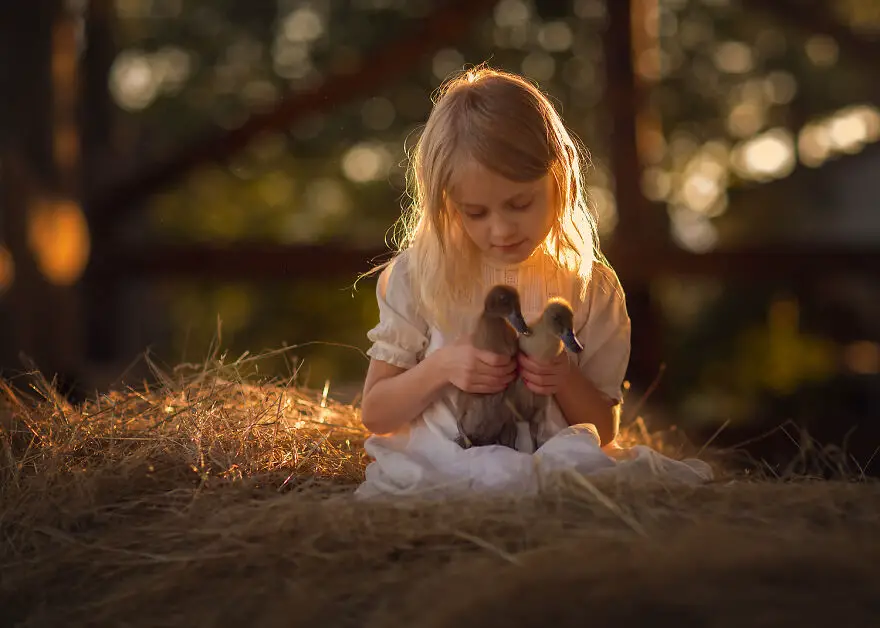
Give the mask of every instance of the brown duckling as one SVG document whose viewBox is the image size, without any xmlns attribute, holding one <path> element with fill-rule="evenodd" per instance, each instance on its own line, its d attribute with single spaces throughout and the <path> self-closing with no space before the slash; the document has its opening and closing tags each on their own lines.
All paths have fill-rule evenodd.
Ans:
<svg viewBox="0 0 880 628">
<path fill-rule="evenodd" d="M 459 422 L 459 444 L 464 447 L 498 444 L 515 448 L 517 432 L 515 423 L 516 415 L 506 401 L 513 389 L 509 388 L 498 393 L 482 394 L 476 393 L 463 395 L 463 408 Z M 525 333 L 529 331 L 522 314 L 519 295 L 515 288 L 505 285 L 496 285 L 489 290 L 484 301 L 484 308 L 477 322 L 472 342 L 476 348 L 512 357 L 516 356 L 519 350 L 518 333 Z"/>
</svg>

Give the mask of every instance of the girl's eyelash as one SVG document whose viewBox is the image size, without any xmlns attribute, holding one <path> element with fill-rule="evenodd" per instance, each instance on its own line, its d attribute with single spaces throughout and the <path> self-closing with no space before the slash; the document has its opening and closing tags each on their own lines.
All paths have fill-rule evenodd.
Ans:
<svg viewBox="0 0 880 628">
<path fill-rule="evenodd" d="M 532 203 L 534 199 L 530 199 L 526 201 L 518 204 L 514 203 L 510 203 L 510 207 L 514 209 L 525 209 L 529 207 Z"/>
<path fill-rule="evenodd" d="M 508 203 L 509 207 L 514 210 L 524 210 L 530 207 L 534 203 L 534 198 L 531 198 L 526 201 L 518 203 Z M 464 215 L 469 219 L 474 220 L 478 220 L 484 218 L 487 214 L 484 212 L 474 213 L 463 211 Z"/>
</svg>

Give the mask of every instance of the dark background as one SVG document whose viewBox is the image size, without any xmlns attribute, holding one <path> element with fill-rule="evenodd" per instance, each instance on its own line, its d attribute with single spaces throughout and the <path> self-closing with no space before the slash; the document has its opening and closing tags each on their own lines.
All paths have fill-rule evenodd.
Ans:
<svg viewBox="0 0 880 628">
<path fill-rule="evenodd" d="M 366 332 L 377 320 L 373 279 L 351 284 L 387 248 L 384 242 L 403 202 L 405 150 L 430 110 L 432 92 L 449 73 L 480 62 L 526 74 L 548 92 L 594 156 L 590 178 L 605 251 L 624 283 L 634 328 L 626 414 L 639 410 L 653 428 L 676 425 L 697 443 L 724 427 L 716 442 L 729 445 L 792 421 L 821 441 L 842 444 L 864 466 L 880 443 L 880 292 L 877 281 L 880 264 L 880 3 L 876 0 L 262 0 L 30 0 L 0 3 L 0 366 L 13 382 L 34 363 L 75 399 L 149 376 L 144 350 L 165 367 L 205 360 L 222 320 L 222 345 L 229 359 L 308 342 L 316 343 L 260 361 L 260 375 L 287 377 L 300 365 L 298 383 L 353 400 L 365 373 Z M 760 456 L 786 455 L 788 436 L 780 433 L 751 447 Z"/>
</svg>

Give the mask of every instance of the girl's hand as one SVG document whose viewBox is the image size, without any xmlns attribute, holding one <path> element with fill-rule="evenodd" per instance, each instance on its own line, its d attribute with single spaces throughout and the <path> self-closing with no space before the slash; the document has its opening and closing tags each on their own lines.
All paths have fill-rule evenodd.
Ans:
<svg viewBox="0 0 880 628">
<path fill-rule="evenodd" d="M 440 349 L 443 353 L 441 363 L 445 377 L 449 382 L 465 392 L 472 393 L 497 393 L 505 389 L 516 377 L 517 363 L 513 358 L 487 351 L 477 349 L 470 344 L 455 344 Z"/>
<path fill-rule="evenodd" d="M 564 352 L 549 362 L 539 362 L 530 358 L 521 352 L 518 356 L 518 360 L 521 376 L 528 389 L 537 394 L 544 395 L 552 395 L 557 393 L 563 386 L 570 372 L 571 366 L 568 355 Z"/>
</svg>

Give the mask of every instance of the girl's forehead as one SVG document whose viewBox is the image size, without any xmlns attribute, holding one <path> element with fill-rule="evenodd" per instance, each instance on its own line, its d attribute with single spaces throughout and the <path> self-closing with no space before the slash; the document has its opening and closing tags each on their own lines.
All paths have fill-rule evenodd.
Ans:
<svg viewBox="0 0 880 628">
<path fill-rule="evenodd" d="M 501 198 L 509 198 L 520 194 L 532 192 L 543 187 L 546 183 L 549 174 L 536 180 L 526 181 L 517 181 L 506 178 L 472 159 L 464 161 L 454 169 L 450 182 L 449 193 L 452 199 L 457 202 L 467 204 L 479 204 Z"/>
</svg>

